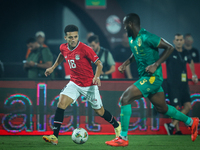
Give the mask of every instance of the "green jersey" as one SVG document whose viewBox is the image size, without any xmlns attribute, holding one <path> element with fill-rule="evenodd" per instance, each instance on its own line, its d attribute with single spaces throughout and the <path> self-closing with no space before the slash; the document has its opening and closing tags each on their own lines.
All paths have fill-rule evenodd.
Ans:
<svg viewBox="0 0 200 150">
<path fill-rule="evenodd" d="M 163 80 L 162 72 L 162 68 L 160 64 L 157 69 L 154 73 L 155 74 L 148 74 L 145 70 L 147 66 L 151 65 L 156 62 L 159 58 L 159 54 L 157 46 L 159 45 L 161 38 L 155 35 L 150 33 L 144 29 L 142 28 L 139 32 L 136 38 L 134 39 L 131 37 L 129 37 L 129 44 L 132 52 L 134 56 L 137 63 L 137 66 L 140 79 L 141 77 L 145 77 L 156 76 L 162 80 Z"/>
<path fill-rule="evenodd" d="M 36 50 L 31 51 L 31 53 L 30 53 L 28 58 L 27 59 L 28 62 L 32 61 L 36 63 L 41 63 L 43 64 L 49 61 L 53 62 L 53 56 L 49 48 L 45 47 L 45 48 L 43 47 L 41 47 Z M 45 77 L 44 73 L 46 69 L 44 69 L 36 67 L 31 67 L 33 68 L 28 69 L 28 78 L 38 78 Z M 51 75 L 52 77 L 54 76 L 52 75 Z"/>
</svg>

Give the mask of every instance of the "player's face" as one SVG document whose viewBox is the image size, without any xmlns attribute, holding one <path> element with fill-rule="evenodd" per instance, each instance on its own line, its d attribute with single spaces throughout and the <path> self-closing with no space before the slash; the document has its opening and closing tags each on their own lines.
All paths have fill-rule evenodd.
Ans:
<svg viewBox="0 0 200 150">
<path fill-rule="evenodd" d="M 184 43 L 183 35 L 178 36 L 176 35 L 174 40 L 174 44 L 176 48 L 182 48 L 182 47 Z"/>
<path fill-rule="evenodd" d="M 79 36 L 78 35 L 78 31 L 73 31 L 75 32 L 67 32 L 66 37 L 65 35 L 65 39 L 69 45 L 69 47 L 73 48 L 77 46 L 75 45 L 77 45 Z"/>
<path fill-rule="evenodd" d="M 127 20 L 125 16 L 123 20 L 124 28 L 126 30 L 128 37 L 133 36 L 133 32 L 131 28 L 131 24 L 127 22 Z"/>
<path fill-rule="evenodd" d="M 37 48 L 37 43 L 36 42 L 34 43 L 28 43 L 27 45 L 28 49 L 33 50 L 37 49 L 38 47 Z"/>
<path fill-rule="evenodd" d="M 39 42 L 38 43 L 42 45 L 43 43 L 44 45 L 45 38 L 41 36 L 39 36 L 35 39 Z"/>
<path fill-rule="evenodd" d="M 186 36 L 185 39 L 185 45 L 190 46 L 193 44 L 193 38 L 190 36 Z"/>
<path fill-rule="evenodd" d="M 89 42 L 90 47 L 96 52 L 98 51 L 99 47 L 99 43 L 97 43 L 94 41 L 90 43 Z"/>
</svg>

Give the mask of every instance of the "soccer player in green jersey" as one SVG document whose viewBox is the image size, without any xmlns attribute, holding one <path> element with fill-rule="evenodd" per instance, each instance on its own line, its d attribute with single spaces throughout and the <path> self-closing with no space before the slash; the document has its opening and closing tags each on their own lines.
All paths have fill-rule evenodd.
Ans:
<svg viewBox="0 0 200 150">
<path fill-rule="evenodd" d="M 161 63 L 167 59 L 174 49 L 173 46 L 163 39 L 155 35 L 150 33 L 144 29 L 140 27 L 140 17 L 136 14 L 132 13 L 125 16 L 123 20 L 124 28 L 127 32 L 129 39 L 129 44 L 133 54 L 117 69 L 121 72 L 124 72 L 126 66 L 132 62 L 136 60 L 138 69 L 139 76 L 139 80 L 132 85 L 127 88 L 123 93 L 120 100 L 121 104 L 121 111 L 120 118 L 122 130 L 121 131 L 120 136 L 110 141 L 105 142 L 107 145 L 119 147 L 117 146 L 128 146 L 129 143 L 127 135 L 128 135 L 128 131 L 129 123 L 131 115 L 131 103 L 136 100 L 142 97 L 147 97 L 154 106 L 158 112 L 169 116 L 177 120 L 182 121 L 190 128 L 192 141 L 196 139 L 198 133 L 197 133 L 199 118 L 192 118 L 187 116 L 179 111 L 174 107 L 166 104 L 163 90 L 161 86 L 163 81 Z M 164 51 L 160 57 L 159 56 L 158 48 L 164 49 Z"/>
</svg>

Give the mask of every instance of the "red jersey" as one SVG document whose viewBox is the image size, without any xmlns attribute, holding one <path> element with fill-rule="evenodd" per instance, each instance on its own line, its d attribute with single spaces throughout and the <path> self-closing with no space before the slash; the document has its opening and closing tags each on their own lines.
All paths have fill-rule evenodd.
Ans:
<svg viewBox="0 0 200 150">
<path fill-rule="evenodd" d="M 70 70 L 70 80 L 72 81 L 79 86 L 85 87 L 94 85 L 92 82 L 94 75 L 91 63 L 91 61 L 95 63 L 99 58 L 93 50 L 92 48 L 81 42 L 78 42 L 77 46 L 72 50 L 71 51 L 68 47 L 68 43 L 62 44 L 60 46 L 60 51 L 61 53 L 64 57 L 69 66 Z"/>
</svg>

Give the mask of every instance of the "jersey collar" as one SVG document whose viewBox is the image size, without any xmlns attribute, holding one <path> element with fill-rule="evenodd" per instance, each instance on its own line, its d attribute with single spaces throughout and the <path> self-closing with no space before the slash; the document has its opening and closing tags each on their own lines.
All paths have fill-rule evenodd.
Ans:
<svg viewBox="0 0 200 150">
<path fill-rule="evenodd" d="M 147 30 L 143 28 L 141 28 L 137 36 L 138 38 L 142 33 L 143 32 Z"/>
<path fill-rule="evenodd" d="M 80 43 L 80 42 L 79 40 L 77 45 L 74 49 L 70 50 L 69 46 L 67 44 L 68 49 L 71 51 L 75 50 L 78 46 Z"/>
</svg>

